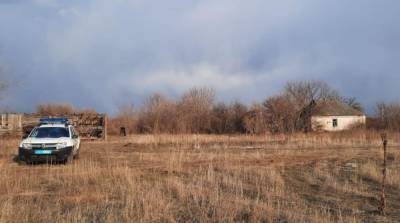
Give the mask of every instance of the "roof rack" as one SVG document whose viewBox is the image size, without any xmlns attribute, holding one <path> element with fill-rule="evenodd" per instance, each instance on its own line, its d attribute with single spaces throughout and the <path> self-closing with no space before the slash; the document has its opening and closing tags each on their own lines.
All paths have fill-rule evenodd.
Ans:
<svg viewBox="0 0 400 223">
<path fill-rule="evenodd" d="M 69 123 L 68 118 L 40 118 L 39 122 L 41 123 L 38 125 L 51 124 L 62 124 L 69 125 Z"/>
</svg>

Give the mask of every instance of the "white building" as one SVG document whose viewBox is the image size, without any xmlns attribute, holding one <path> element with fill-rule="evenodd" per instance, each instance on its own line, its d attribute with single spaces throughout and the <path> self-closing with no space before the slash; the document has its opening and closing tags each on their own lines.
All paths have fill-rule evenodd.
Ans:
<svg viewBox="0 0 400 223">
<path fill-rule="evenodd" d="M 354 127 L 364 126 L 366 123 L 366 116 L 361 112 L 343 103 L 336 100 L 324 100 L 317 102 L 312 110 L 311 119 L 311 127 L 313 131 L 341 131 L 350 129 Z"/>
</svg>

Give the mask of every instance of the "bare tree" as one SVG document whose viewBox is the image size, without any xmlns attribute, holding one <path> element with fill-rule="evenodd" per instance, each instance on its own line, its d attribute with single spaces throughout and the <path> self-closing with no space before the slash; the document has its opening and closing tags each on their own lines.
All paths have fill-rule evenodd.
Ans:
<svg viewBox="0 0 400 223">
<path fill-rule="evenodd" d="M 36 111 L 39 114 L 45 116 L 60 116 L 73 114 L 75 111 L 74 107 L 70 104 L 67 103 L 63 104 L 58 104 L 49 103 L 45 104 L 41 104 L 37 106 Z"/>
<path fill-rule="evenodd" d="M 266 124 L 271 132 L 275 133 L 282 132 L 294 132 L 296 129 L 296 121 L 298 116 L 298 112 L 292 107 L 294 107 L 292 102 L 289 98 L 284 95 L 279 95 L 270 98 L 266 100 L 263 104 L 265 110 L 265 114 Z"/>
<path fill-rule="evenodd" d="M 120 133 L 121 128 L 123 128 L 125 132 L 125 133 L 130 134 L 136 133 L 137 129 L 137 124 L 138 120 L 137 113 L 133 104 L 128 104 L 130 105 L 125 105 L 118 108 L 118 111 L 116 117 L 112 118 L 109 123 L 109 132 L 113 134 L 117 134 Z"/>
<path fill-rule="evenodd" d="M 211 126 L 211 118 L 210 113 L 213 106 L 214 101 L 215 97 L 215 92 L 212 88 L 192 88 L 186 93 L 182 96 L 178 103 L 179 115 L 181 119 L 179 120 L 181 131 L 188 133 L 203 133 L 210 132 Z"/>
<path fill-rule="evenodd" d="M 355 97 L 347 97 L 349 98 L 343 97 L 345 98 L 341 98 L 341 100 L 339 101 L 341 101 L 354 109 L 358 111 L 364 112 L 364 109 L 360 102 L 359 103 Z"/>
<path fill-rule="evenodd" d="M 193 88 L 185 93 L 177 100 L 173 101 L 166 98 L 159 94 L 155 94 L 147 98 L 140 112 L 135 115 L 137 117 L 136 126 L 139 132 L 146 133 L 216 133 L 221 134 L 244 133 L 258 134 L 270 131 L 275 133 L 282 132 L 306 131 L 310 128 L 307 121 L 310 116 L 308 110 L 319 100 L 325 99 L 340 100 L 357 109 L 362 110 L 361 104 L 357 102 L 355 98 L 341 98 L 337 91 L 333 90 L 327 83 L 320 81 L 298 81 L 287 83 L 283 92 L 279 95 L 268 98 L 261 104 L 255 104 L 249 109 L 244 105 L 237 102 L 233 104 L 227 105 L 223 103 L 214 104 L 215 96 L 214 90 L 209 88 Z"/>
<path fill-rule="evenodd" d="M 222 134 L 245 133 L 246 131 L 243 124 L 243 119 L 247 112 L 247 107 L 239 102 L 236 102 L 230 105 L 227 105 L 223 103 L 219 103 L 213 107 L 211 112 L 212 120 L 211 125 L 212 133 Z"/>
<path fill-rule="evenodd" d="M 284 93 L 289 99 L 293 101 L 294 105 L 296 105 L 297 109 L 301 109 L 309 104 L 313 101 L 317 101 L 323 99 L 334 99 L 341 100 L 338 92 L 330 87 L 326 82 L 320 81 L 291 81 L 286 84 Z"/>
<path fill-rule="evenodd" d="M 91 115 L 98 114 L 98 113 L 95 109 L 91 108 L 85 108 L 83 109 L 75 110 L 76 113 L 86 114 Z"/>
<path fill-rule="evenodd" d="M 245 129 L 247 133 L 252 134 L 260 134 L 264 133 L 268 131 L 265 118 L 265 110 L 261 104 L 254 104 L 249 110 L 246 114 L 243 119 L 243 124 Z"/>
<path fill-rule="evenodd" d="M 233 126 L 233 128 L 232 132 L 239 133 L 245 133 L 246 131 L 244 127 L 243 119 L 248 111 L 248 110 L 247 106 L 241 103 L 236 101 L 230 108 L 231 111 L 232 109 L 233 116 L 231 120 L 231 126 Z"/>
<path fill-rule="evenodd" d="M 310 128 L 307 119 L 308 121 L 310 113 L 307 109 L 312 109 L 312 104 L 318 103 L 321 100 L 337 100 L 347 104 L 358 110 L 362 110 L 361 104 L 357 102 L 355 98 L 342 98 L 337 91 L 331 88 L 326 82 L 320 81 L 292 81 L 287 83 L 282 94 L 268 98 L 263 104 L 265 110 L 267 125 L 271 132 L 282 132 L 305 131 Z"/>
<path fill-rule="evenodd" d="M 377 117 L 377 119 L 381 121 L 380 122 L 376 127 L 383 128 L 395 131 L 400 131 L 400 103 L 395 103 L 397 102 L 389 103 L 381 102 L 376 104 L 375 113 Z"/>
<path fill-rule="evenodd" d="M 211 112 L 211 117 L 212 115 L 211 122 L 211 128 L 213 133 L 220 134 L 226 133 L 229 131 L 230 127 L 230 118 L 232 115 L 230 110 L 228 106 L 223 103 L 218 103 L 218 104 L 214 106 Z"/>
<path fill-rule="evenodd" d="M 176 132 L 176 104 L 159 94 L 155 94 L 147 98 L 141 111 L 139 116 L 139 120 L 138 127 L 141 132 L 160 133 L 171 133 Z"/>
<path fill-rule="evenodd" d="M 376 102 L 375 109 L 375 115 L 379 118 L 380 118 L 384 119 L 385 117 L 385 110 L 387 109 L 388 105 L 384 102 L 378 102 L 377 104 Z"/>
</svg>

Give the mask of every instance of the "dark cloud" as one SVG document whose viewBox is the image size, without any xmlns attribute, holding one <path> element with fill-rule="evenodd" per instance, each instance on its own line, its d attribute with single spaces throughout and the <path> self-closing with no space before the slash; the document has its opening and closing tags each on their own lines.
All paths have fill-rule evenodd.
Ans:
<svg viewBox="0 0 400 223">
<path fill-rule="evenodd" d="M 399 20 L 400 2 L 392 0 L 385 1 L 361 0 L 350 1 L 340 0 L 331 2 L 312 0 L 301 1 L 289 0 L 278 1 L 255 0 L 244 1 L 232 0 L 145 1 L 139 0 L 62 1 L 48 0 L 15 1 L 7 0 L 0 3 L 0 63 L 19 84 L 13 89 L 12 96 L 2 104 L 18 110 L 30 111 L 37 103 L 49 101 L 66 101 L 85 107 L 94 107 L 100 110 L 112 112 L 116 105 L 129 102 L 139 103 L 144 96 L 153 92 L 159 92 L 174 96 L 192 86 L 207 85 L 216 88 L 222 100 L 240 99 L 249 102 L 262 99 L 269 95 L 279 92 L 285 81 L 296 79 L 319 79 L 328 81 L 344 94 L 357 97 L 370 108 L 377 100 L 398 100 L 397 86 L 400 82 L 398 61 L 400 49 L 398 41 L 400 34 Z"/>
</svg>

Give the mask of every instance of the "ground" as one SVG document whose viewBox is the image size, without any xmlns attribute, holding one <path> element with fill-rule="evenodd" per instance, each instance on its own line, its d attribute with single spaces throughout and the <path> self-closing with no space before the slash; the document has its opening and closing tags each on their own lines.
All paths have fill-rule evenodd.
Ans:
<svg viewBox="0 0 400 223">
<path fill-rule="evenodd" d="M 400 222 L 400 154 L 396 140 L 400 136 L 392 133 L 389 138 L 388 174 L 386 189 L 386 216 L 379 215 L 377 210 L 380 203 L 382 150 L 379 133 L 362 132 L 355 134 L 333 134 L 254 136 L 166 135 L 153 136 L 149 135 L 122 137 L 110 137 L 108 141 L 88 141 L 82 143 L 80 158 L 67 165 L 55 164 L 19 165 L 15 159 L 19 139 L 0 140 L 0 222 L 283 222 Z"/>
</svg>

